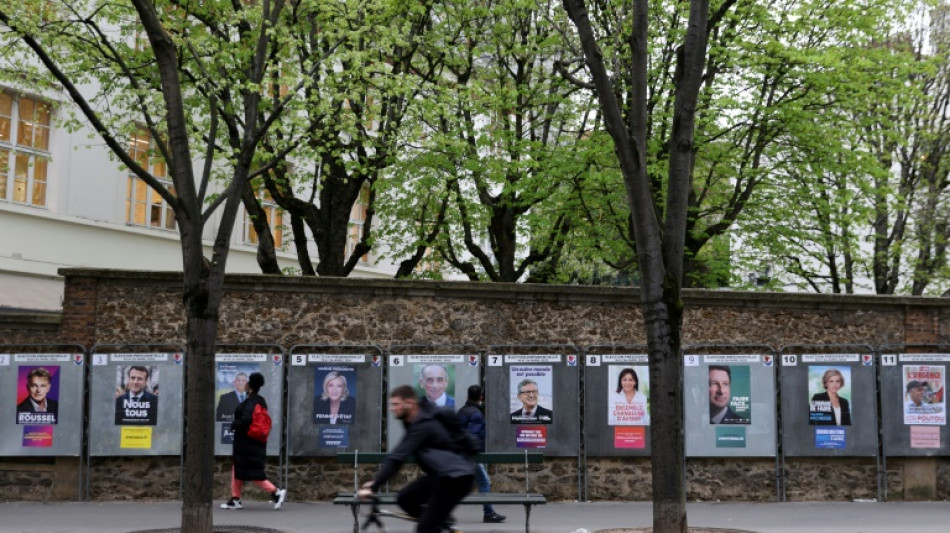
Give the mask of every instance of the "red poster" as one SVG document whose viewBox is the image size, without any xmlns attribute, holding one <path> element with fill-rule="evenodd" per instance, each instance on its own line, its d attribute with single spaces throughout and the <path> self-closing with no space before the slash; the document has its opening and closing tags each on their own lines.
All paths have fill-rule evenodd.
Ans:
<svg viewBox="0 0 950 533">
<path fill-rule="evenodd" d="M 645 449 L 646 445 L 645 436 L 645 427 L 639 426 L 625 427 L 619 426 L 614 428 L 614 447 L 619 449 L 623 448 L 634 449 Z"/>
</svg>

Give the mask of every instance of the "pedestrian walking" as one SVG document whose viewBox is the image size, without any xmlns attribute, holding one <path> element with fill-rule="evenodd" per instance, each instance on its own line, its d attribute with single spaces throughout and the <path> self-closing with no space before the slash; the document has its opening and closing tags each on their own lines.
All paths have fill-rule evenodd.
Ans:
<svg viewBox="0 0 950 533">
<path fill-rule="evenodd" d="M 235 408 L 232 429 L 234 437 L 233 444 L 233 462 L 231 482 L 231 499 L 220 506 L 225 509 L 239 509 L 243 507 L 241 498 L 244 481 L 251 481 L 263 490 L 270 493 L 275 510 L 280 509 L 286 497 L 286 489 L 280 489 L 268 480 L 265 471 L 267 438 L 270 428 L 270 419 L 267 413 L 267 404 L 265 399 L 258 394 L 265 381 L 263 375 L 256 372 L 249 375 L 247 387 L 250 394 Z"/>
<path fill-rule="evenodd" d="M 477 438 L 479 445 L 479 452 L 485 452 L 486 424 L 483 409 L 483 391 L 479 385 L 473 385 L 468 388 L 466 404 L 458 411 L 459 423 L 461 427 Z M 480 493 L 486 493 L 490 492 L 491 487 L 486 465 L 481 463 L 476 463 L 476 484 Z M 483 522 L 490 523 L 501 523 L 507 517 L 496 512 L 491 504 L 483 504 Z"/>
</svg>

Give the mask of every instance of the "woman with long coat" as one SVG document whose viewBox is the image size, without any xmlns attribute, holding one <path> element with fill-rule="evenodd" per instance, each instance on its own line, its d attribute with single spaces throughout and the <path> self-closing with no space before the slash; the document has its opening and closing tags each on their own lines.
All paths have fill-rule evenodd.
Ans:
<svg viewBox="0 0 950 533">
<path fill-rule="evenodd" d="M 266 400 L 258 394 L 264 383 L 264 376 L 256 372 L 250 375 L 248 381 L 249 393 L 245 400 L 236 407 L 232 424 L 233 439 L 233 464 L 231 484 L 231 499 L 220 506 L 225 509 L 242 509 L 241 493 L 245 481 L 251 481 L 263 490 L 270 493 L 275 510 L 280 509 L 286 497 L 286 489 L 279 489 L 267 479 L 265 470 L 266 462 L 266 441 L 262 442 L 247 435 L 248 429 L 251 425 L 255 406 L 260 405 L 265 409 L 267 408 Z"/>
</svg>

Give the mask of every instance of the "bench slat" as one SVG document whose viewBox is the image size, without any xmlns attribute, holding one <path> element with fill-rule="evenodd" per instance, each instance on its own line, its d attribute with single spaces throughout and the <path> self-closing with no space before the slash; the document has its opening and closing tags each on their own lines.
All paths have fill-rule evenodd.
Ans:
<svg viewBox="0 0 950 533">
<path fill-rule="evenodd" d="M 530 464 L 539 464 L 543 463 L 544 457 L 542 453 L 538 452 L 521 453 L 515 452 L 486 452 L 476 455 L 475 460 L 478 463 L 489 464 L 524 464 L 526 460 Z M 383 452 L 341 452 L 337 454 L 337 463 L 344 464 L 354 464 L 355 461 L 361 464 L 381 464 L 385 459 L 387 454 Z M 412 463 L 412 459 L 406 462 Z"/>
<path fill-rule="evenodd" d="M 465 497 L 459 504 L 482 505 L 487 503 L 503 505 L 546 505 L 546 497 L 540 494 L 492 493 L 474 493 Z M 353 494 L 341 493 L 332 501 L 336 505 L 357 505 L 368 504 L 366 500 L 361 500 Z M 379 493 L 375 495 L 381 505 L 396 505 L 397 493 Z"/>
</svg>

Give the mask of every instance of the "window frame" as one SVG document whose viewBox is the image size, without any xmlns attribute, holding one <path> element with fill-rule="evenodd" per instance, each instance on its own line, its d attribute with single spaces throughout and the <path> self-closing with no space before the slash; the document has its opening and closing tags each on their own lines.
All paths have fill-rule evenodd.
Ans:
<svg viewBox="0 0 950 533">
<path fill-rule="evenodd" d="M 50 147 L 52 143 L 53 127 L 53 107 L 51 103 L 43 99 L 19 93 L 6 88 L 0 88 L 0 131 L 5 133 L 0 139 L 0 201 L 12 204 L 48 209 L 50 176 L 52 157 Z M 26 116 L 24 102 L 30 102 L 31 112 L 29 117 Z M 29 139 L 23 138 L 28 130 Z"/>
<path fill-rule="evenodd" d="M 126 225 L 168 231 L 177 231 L 177 225 L 174 210 L 162 196 L 128 168 L 127 173 L 125 220 Z M 150 132 L 144 128 L 139 128 L 129 139 L 128 155 L 154 176 L 174 195 L 175 191 L 173 183 L 167 176 L 167 166 L 161 158 L 156 156 L 157 151 Z"/>
</svg>

